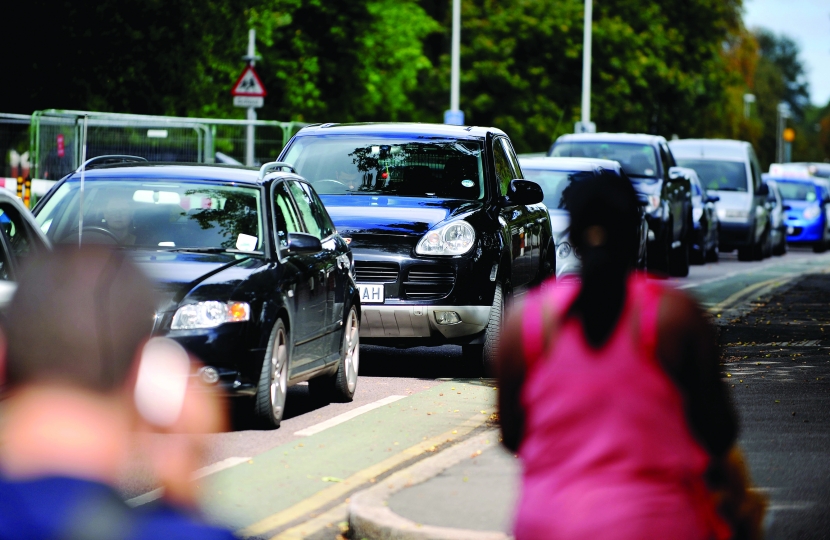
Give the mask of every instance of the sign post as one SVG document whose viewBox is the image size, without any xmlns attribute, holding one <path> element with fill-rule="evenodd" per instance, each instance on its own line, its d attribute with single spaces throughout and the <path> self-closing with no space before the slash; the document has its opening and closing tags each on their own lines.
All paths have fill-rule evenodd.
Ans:
<svg viewBox="0 0 830 540">
<path fill-rule="evenodd" d="M 254 123 L 257 119 L 256 108 L 263 106 L 265 97 L 267 93 L 262 82 L 254 69 L 255 61 L 260 58 L 255 55 L 255 30 L 250 28 L 247 54 L 243 58 L 248 64 L 236 82 L 231 93 L 234 97 L 234 106 L 246 108 L 248 121 L 245 166 L 255 166 L 254 158 L 255 128 Z"/>
</svg>

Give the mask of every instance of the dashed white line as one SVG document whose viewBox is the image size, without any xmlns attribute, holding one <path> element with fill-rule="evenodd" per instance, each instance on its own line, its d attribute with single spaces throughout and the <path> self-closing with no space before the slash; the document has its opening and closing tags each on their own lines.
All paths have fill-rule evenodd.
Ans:
<svg viewBox="0 0 830 540">
<path fill-rule="evenodd" d="M 293 434 L 296 436 L 310 436 L 345 422 L 365 413 L 389 404 L 406 397 L 401 395 L 392 395 L 382 399 L 356 408 L 352 410 L 311 426 L 298 431 Z"/>
<path fill-rule="evenodd" d="M 232 467 L 250 460 L 250 457 L 230 457 L 199 469 L 193 473 L 192 478 L 196 480 L 228 468 Z M 151 491 L 125 501 L 129 506 L 134 507 L 140 506 L 161 498 L 164 492 L 163 488 L 158 488 Z"/>
</svg>

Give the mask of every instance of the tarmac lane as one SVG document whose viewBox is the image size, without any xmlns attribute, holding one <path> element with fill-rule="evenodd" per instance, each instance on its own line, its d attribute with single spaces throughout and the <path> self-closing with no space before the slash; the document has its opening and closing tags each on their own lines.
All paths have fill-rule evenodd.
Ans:
<svg viewBox="0 0 830 540">
<path fill-rule="evenodd" d="M 279 430 L 259 431 L 239 422 L 233 431 L 210 436 L 210 453 L 196 476 L 207 514 L 216 521 L 231 525 L 244 536 L 256 538 L 336 538 L 343 531 L 354 494 L 371 487 L 391 485 L 419 466 L 459 449 L 464 454 L 455 462 L 432 465 L 435 479 L 405 480 L 389 498 L 388 506 L 420 525 L 459 527 L 472 522 L 478 531 L 508 530 L 515 496 L 518 467 L 513 457 L 499 449 L 491 418 L 495 395 L 492 381 L 471 378 L 461 360 L 459 347 L 405 350 L 362 346 L 361 371 L 355 403 L 321 406 L 311 403 L 305 384 L 290 389 L 285 420 Z M 729 368 L 746 381 L 756 376 L 760 381 L 732 389 L 743 420 L 742 440 L 759 487 L 767 488 L 773 500 L 770 531 L 789 530 L 792 516 L 813 516 L 812 512 L 826 507 L 814 495 L 821 486 L 813 478 L 776 472 L 786 464 L 786 452 L 797 452 L 800 447 L 812 448 L 811 460 L 826 458 L 827 440 L 815 430 L 823 424 L 807 415 L 807 402 L 820 409 L 827 400 L 806 398 L 825 379 L 809 380 L 808 389 L 791 390 L 806 406 L 784 420 L 807 419 L 790 435 L 766 418 L 791 397 L 772 398 L 773 409 L 765 406 L 771 396 L 761 392 L 771 375 L 755 352 L 729 354 L 725 357 L 741 356 L 740 361 L 729 361 Z M 781 290 L 785 295 L 799 286 L 800 276 L 830 269 L 830 254 L 818 255 L 804 251 L 755 263 L 742 263 L 725 254 L 717 264 L 693 268 L 688 279 L 667 281 L 696 295 L 721 328 L 722 341 L 732 352 L 735 341 L 732 332 L 769 305 L 763 301 Z M 136 504 L 145 504 L 158 496 L 151 478 L 138 473 L 124 482 L 124 493 Z M 819 368 L 778 359 L 769 369 L 774 373 L 802 374 Z M 775 326 L 766 319 L 750 328 L 765 335 Z M 819 351 L 813 342 L 819 337 L 800 339 L 802 348 Z M 802 489 L 789 485 L 793 479 L 803 480 Z M 418 515 L 414 499 L 424 502 Z M 801 326 L 820 333 L 820 326 Z M 791 384 L 780 376 L 776 384 Z M 819 465 L 813 470 L 828 477 Z M 772 338 L 755 343 L 775 343 Z"/>
</svg>

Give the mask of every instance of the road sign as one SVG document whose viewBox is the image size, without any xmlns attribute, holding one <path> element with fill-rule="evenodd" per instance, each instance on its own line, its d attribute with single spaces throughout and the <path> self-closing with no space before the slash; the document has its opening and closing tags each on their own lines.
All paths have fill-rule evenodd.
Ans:
<svg viewBox="0 0 830 540">
<path fill-rule="evenodd" d="M 235 96 L 262 97 L 267 95 L 266 89 L 251 65 L 246 67 L 233 87 L 231 94 Z"/>
<path fill-rule="evenodd" d="M 233 101 L 233 105 L 237 107 L 241 107 L 246 108 L 251 107 L 258 108 L 263 107 L 264 103 L 264 98 L 260 97 L 250 96 L 234 96 Z"/>
</svg>

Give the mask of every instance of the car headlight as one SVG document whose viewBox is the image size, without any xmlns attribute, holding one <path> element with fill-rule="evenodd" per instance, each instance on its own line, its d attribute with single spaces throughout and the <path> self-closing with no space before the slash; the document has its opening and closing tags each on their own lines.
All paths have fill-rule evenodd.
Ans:
<svg viewBox="0 0 830 540">
<path fill-rule="evenodd" d="M 572 249 L 569 243 L 563 241 L 557 248 L 556 254 L 559 258 L 564 259 L 568 257 L 572 253 Z"/>
<path fill-rule="evenodd" d="M 821 212 L 820 207 L 815 206 L 811 206 L 804 209 L 803 214 L 803 218 L 806 220 L 813 220 L 820 216 Z"/>
<path fill-rule="evenodd" d="M 652 213 L 656 211 L 661 205 L 660 197 L 657 195 L 647 195 L 647 204 L 645 208 L 646 213 Z"/>
<path fill-rule="evenodd" d="M 250 317 L 250 305 L 245 302 L 231 302 L 206 301 L 185 305 L 179 308 L 174 315 L 171 326 L 171 330 L 182 330 L 191 329 L 214 328 L 224 323 L 248 321 Z"/>
<path fill-rule="evenodd" d="M 460 255 L 469 251 L 473 246 L 475 242 L 475 232 L 472 226 L 464 220 L 457 220 L 449 223 L 443 226 L 428 232 L 418 243 L 415 250 L 417 254 L 426 255 Z"/>
<path fill-rule="evenodd" d="M 749 217 L 749 210 L 744 210 L 730 209 L 719 208 L 717 211 L 718 218 L 722 220 L 747 220 Z"/>
</svg>

